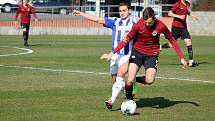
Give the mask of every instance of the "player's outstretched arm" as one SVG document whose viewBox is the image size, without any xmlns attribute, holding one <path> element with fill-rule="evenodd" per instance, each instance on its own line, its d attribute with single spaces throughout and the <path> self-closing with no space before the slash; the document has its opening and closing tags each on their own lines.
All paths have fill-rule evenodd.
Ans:
<svg viewBox="0 0 215 121">
<path fill-rule="evenodd" d="M 181 61 L 181 64 L 184 66 L 181 68 L 185 68 L 188 67 L 186 60 L 183 58 L 179 61 Z"/>
<path fill-rule="evenodd" d="M 190 12 L 190 16 L 195 20 L 199 20 L 198 16 L 192 14 L 192 12 Z"/>
<path fill-rule="evenodd" d="M 101 60 L 106 59 L 108 61 L 111 59 L 114 54 L 115 53 L 111 52 L 108 54 L 103 54 L 100 58 Z"/>
<path fill-rule="evenodd" d="M 166 39 L 168 39 L 175 50 L 175 51 L 177 54 L 181 63 L 182 63 L 184 69 L 185 68 L 187 67 L 187 63 L 183 56 L 183 54 L 180 48 L 178 43 L 177 42 L 174 38 L 169 30 L 166 25 L 164 25 L 163 30 L 163 34 L 164 34 Z"/>
<path fill-rule="evenodd" d="M 93 21 L 103 24 L 105 24 L 105 22 L 104 18 L 103 18 L 96 16 L 90 15 L 86 13 L 80 12 L 82 11 L 74 10 L 73 9 L 73 14 L 76 16 L 80 16 Z"/>
</svg>

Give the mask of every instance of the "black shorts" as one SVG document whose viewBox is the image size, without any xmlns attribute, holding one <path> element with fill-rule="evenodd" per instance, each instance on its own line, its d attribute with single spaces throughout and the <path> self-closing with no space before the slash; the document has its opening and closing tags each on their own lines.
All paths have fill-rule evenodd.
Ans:
<svg viewBox="0 0 215 121">
<path fill-rule="evenodd" d="M 190 39 L 191 38 L 187 28 L 181 27 L 176 27 L 172 26 L 172 34 L 173 36 L 176 40 L 181 37 L 182 40 L 186 39 Z"/>
<path fill-rule="evenodd" d="M 137 65 L 139 68 L 143 65 L 145 69 L 145 70 L 149 68 L 155 68 L 157 71 L 158 57 L 159 56 L 155 56 L 145 55 L 139 52 L 134 49 L 133 49 L 131 53 L 130 60 L 129 58 L 129 63 L 133 63 Z"/>
<path fill-rule="evenodd" d="M 28 31 L 29 31 L 30 25 L 31 24 L 21 23 L 21 29 L 27 28 L 25 29 Z"/>
</svg>

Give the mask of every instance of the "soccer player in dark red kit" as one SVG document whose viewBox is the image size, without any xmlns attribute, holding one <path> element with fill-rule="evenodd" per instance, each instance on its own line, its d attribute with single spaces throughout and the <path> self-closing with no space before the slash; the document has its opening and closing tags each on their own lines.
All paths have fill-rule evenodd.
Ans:
<svg viewBox="0 0 215 121">
<path fill-rule="evenodd" d="M 159 46 L 160 34 L 164 34 L 166 39 L 168 39 L 173 46 L 178 56 L 180 61 L 183 65 L 185 68 L 187 65 L 187 63 L 183 57 L 183 55 L 179 46 L 177 42 L 173 37 L 171 33 L 168 29 L 165 24 L 155 18 L 154 10 L 150 7 L 147 7 L 143 12 L 143 18 L 141 19 L 136 23 L 128 34 L 113 51 L 108 54 L 103 54 L 100 59 L 105 59 L 110 60 L 112 56 L 122 48 L 126 46 L 129 41 L 133 39 L 137 41 L 134 41 L 133 47 L 129 61 L 128 77 L 126 82 L 125 85 L 126 93 L 126 97 L 129 99 L 133 99 L 132 92 L 133 83 L 135 79 L 137 73 L 141 66 L 143 65 L 145 69 L 145 76 L 144 81 L 142 81 L 143 84 L 147 84 L 149 85 L 153 83 L 157 72 L 158 56 L 160 52 Z"/>
<path fill-rule="evenodd" d="M 191 3 L 186 0 L 179 0 L 179 1 L 175 3 L 175 4 L 171 9 L 168 14 L 169 16 L 174 17 L 172 25 L 172 31 L 171 31 L 173 36 L 176 40 L 181 37 L 185 42 L 188 51 L 189 59 L 189 65 L 190 67 L 194 67 L 198 65 L 198 63 L 194 62 L 193 57 L 193 50 L 191 40 L 191 38 L 187 28 L 187 24 L 186 21 L 187 15 L 190 15 L 194 20 L 198 20 L 198 17 L 192 14 L 193 13 L 189 10 L 190 4 Z M 169 48 L 173 46 L 169 43 L 165 43 L 167 44 L 162 45 L 162 48 Z"/>
<path fill-rule="evenodd" d="M 16 13 L 15 20 L 15 24 L 17 24 L 17 19 L 19 14 L 21 14 L 21 21 L 20 19 L 21 24 L 21 28 L 23 32 L 23 36 L 24 46 L 29 46 L 28 43 L 28 39 L 29 33 L 30 23 L 31 15 L 32 13 L 35 18 L 35 21 L 38 21 L 37 18 L 34 8 L 28 4 L 28 0 L 22 0 L 22 5 L 20 5 Z"/>
</svg>

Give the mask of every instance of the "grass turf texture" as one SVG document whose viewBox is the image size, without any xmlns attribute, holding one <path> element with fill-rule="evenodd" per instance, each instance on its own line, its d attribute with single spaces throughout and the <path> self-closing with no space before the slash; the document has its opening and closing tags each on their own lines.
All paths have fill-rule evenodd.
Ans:
<svg viewBox="0 0 215 121">
<path fill-rule="evenodd" d="M 215 83 L 210 83 L 196 82 L 172 79 L 167 79 L 157 78 L 154 84 L 150 86 L 146 86 L 138 85 L 139 89 L 135 99 L 137 106 L 137 113 L 132 116 L 124 116 L 119 109 L 124 97 L 124 93 L 120 95 L 113 107 L 113 111 L 107 110 L 104 105 L 104 101 L 111 95 L 111 85 L 110 76 L 107 74 L 102 75 L 82 73 L 75 73 L 71 71 L 98 72 L 108 73 L 109 69 L 109 63 L 99 60 L 100 55 L 110 51 L 111 40 L 111 36 L 30 36 L 29 47 L 27 47 L 35 52 L 25 55 L 10 56 L 0 57 L 0 121 L 90 121 L 120 121 L 131 120 L 138 121 L 142 120 L 149 121 L 211 121 L 215 119 L 215 106 L 214 102 L 215 98 Z M 193 68 L 182 69 L 177 57 L 173 49 L 166 50 L 162 50 L 159 60 L 158 72 L 157 77 L 177 78 L 195 80 L 199 80 L 215 82 L 214 72 L 215 68 L 214 56 L 215 50 L 215 37 L 209 37 L 193 36 L 194 58 L 201 64 L 197 67 Z M 21 36 L 0 36 L 0 45 L 5 46 L 20 47 L 24 49 Z M 15 53 L 26 52 L 23 50 L 19 50 L 11 48 L 0 47 L 0 55 Z M 59 70 L 50 70 L 32 69 L 13 67 L 12 66 L 54 69 Z M 187 59 L 187 50 L 184 45 L 184 41 L 179 42 Z M 139 76 L 144 73 L 143 69 L 140 69 Z M 167 42 L 166 40 L 162 40 L 161 43 Z"/>
</svg>

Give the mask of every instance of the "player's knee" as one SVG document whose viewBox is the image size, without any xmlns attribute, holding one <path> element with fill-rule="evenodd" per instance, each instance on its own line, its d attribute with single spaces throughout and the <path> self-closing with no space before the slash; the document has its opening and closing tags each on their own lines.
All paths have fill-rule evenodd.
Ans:
<svg viewBox="0 0 215 121">
<path fill-rule="evenodd" d="M 127 72 L 127 70 L 120 70 L 119 72 L 118 70 L 117 76 L 120 77 L 124 78 Z"/>
<path fill-rule="evenodd" d="M 148 85 L 150 85 L 154 83 L 155 78 L 153 77 L 147 77 L 145 81 Z"/>
<path fill-rule="evenodd" d="M 25 28 L 24 27 L 23 32 L 27 32 L 27 29 Z"/>
<path fill-rule="evenodd" d="M 184 40 L 186 44 L 186 46 L 188 46 L 192 45 L 191 39 L 184 39 Z"/>
</svg>

